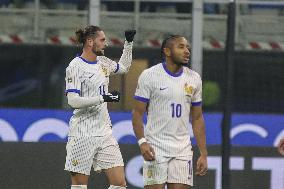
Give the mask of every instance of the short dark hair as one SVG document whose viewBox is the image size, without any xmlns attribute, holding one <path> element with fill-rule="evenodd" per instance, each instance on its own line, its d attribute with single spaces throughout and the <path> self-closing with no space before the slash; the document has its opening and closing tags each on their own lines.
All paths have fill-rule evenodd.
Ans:
<svg viewBox="0 0 284 189">
<path fill-rule="evenodd" d="M 178 35 L 170 35 L 164 39 L 161 46 L 161 57 L 163 61 L 165 57 L 164 50 L 163 52 L 164 48 L 169 47 L 170 42 L 174 39 L 179 38 L 184 36 Z"/>
<path fill-rule="evenodd" d="M 98 31 L 102 31 L 102 29 L 100 27 L 91 25 L 89 26 L 87 26 L 84 30 L 82 29 L 77 29 L 75 33 L 76 34 L 76 38 L 77 42 L 84 45 L 85 42 L 88 37 L 92 35 L 96 35 Z"/>
</svg>

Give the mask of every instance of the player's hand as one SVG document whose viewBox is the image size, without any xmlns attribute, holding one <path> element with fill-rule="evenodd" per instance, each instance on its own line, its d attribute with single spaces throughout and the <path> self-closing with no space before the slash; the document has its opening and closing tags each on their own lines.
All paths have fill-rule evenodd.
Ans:
<svg viewBox="0 0 284 189">
<path fill-rule="evenodd" d="M 146 142 L 142 143 L 140 146 L 140 150 L 142 155 L 144 159 L 144 160 L 148 161 L 152 161 L 155 160 L 155 153 L 153 148 Z"/>
<path fill-rule="evenodd" d="M 282 155 L 284 155 L 284 138 L 282 139 L 281 139 L 279 143 L 277 149 L 278 147 L 278 152 Z"/>
<path fill-rule="evenodd" d="M 136 30 L 126 30 L 125 33 L 125 37 L 128 42 L 132 42 L 136 33 Z"/>
<path fill-rule="evenodd" d="M 207 156 L 203 155 L 202 155 L 198 158 L 196 172 L 195 174 L 199 176 L 203 176 L 206 175 L 208 168 L 207 160 Z"/>
<path fill-rule="evenodd" d="M 104 100 L 104 102 L 119 102 L 120 98 L 120 93 L 117 91 L 112 91 L 112 92 L 102 95 Z"/>
</svg>

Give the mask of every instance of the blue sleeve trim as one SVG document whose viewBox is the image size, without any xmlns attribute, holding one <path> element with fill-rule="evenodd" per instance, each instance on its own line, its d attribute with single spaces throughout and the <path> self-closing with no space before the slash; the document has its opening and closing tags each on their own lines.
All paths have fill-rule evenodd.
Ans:
<svg viewBox="0 0 284 189">
<path fill-rule="evenodd" d="M 191 103 L 193 107 L 194 106 L 198 106 L 202 105 L 202 101 L 198 102 L 193 102 Z"/>
<path fill-rule="evenodd" d="M 80 90 L 76 89 L 69 89 L 65 91 L 66 95 L 68 92 L 74 92 L 80 94 Z"/>
<path fill-rule="evenodd" d="M 135 99 L 142 102 L 148 103 L 149 101 L 149 99 L 142 97 L 138 96 L 134 96 L 134 100 Z"/>
<path fill-rule="evenodd" d="M 115 71 L 113 72 L 116 73 L 119 69 L 119 64 L 117 62 L 117 67 Z"/>
</svg>

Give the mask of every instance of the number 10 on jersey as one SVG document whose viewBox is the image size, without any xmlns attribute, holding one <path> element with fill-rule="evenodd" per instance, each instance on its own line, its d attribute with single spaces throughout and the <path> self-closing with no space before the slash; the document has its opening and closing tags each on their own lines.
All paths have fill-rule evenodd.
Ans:
<svg viewBox="0 0 284 189">
<path fill-rule="evenodd" d="M 172 111 L 172 115 L 173 119 L 175 117 L 181 117 L 182 109 L 182 108 L 181 104 L 172 103 L 171 106 Z"/>
<path fill-rule="evenodd" d="M 105 85 L 100 85 L 102 86 L 99 86 L 100 95 L 105 95 L 106 91 L 105 93 Z"/>
</svg>

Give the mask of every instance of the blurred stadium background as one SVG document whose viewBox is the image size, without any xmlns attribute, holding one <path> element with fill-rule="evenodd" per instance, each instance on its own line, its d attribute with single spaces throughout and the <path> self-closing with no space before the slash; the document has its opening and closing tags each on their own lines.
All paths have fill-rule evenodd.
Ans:
<svg viewBox="0 0 284 189">
<path fill-rule="evenodd" d="M 190 66 L 201 74 L 203 79 L 203 106 L 205 114 L 209 155 L 209 174 L 203 178 L 195 178 L 195 189 L 221 189 L 221 124 L 224 105 L 224 90 L 226 78 L 226 69 L 225 50 L 227 27 L 228 0 L 173 0 L 169 1 L 157 0 L 6 0 L 0 0 L 0 149 L 0 189 L 57 189 L 68 188 L 70 184 L 69 175 L 63 171 L 65 156 L 65 142 L 67 137 L 68 121 L 72 113 L 67 105 L 64 92 L 65 86 L 65 69 L 74 56 L 80 52 L 80 47 L 75 44 L 74 29 L 91 24 L 98 25 L 103 28 L 108 38 L 110 47 L 106 50 L 106 56 L 118 61 L 121 54 L 125 29 L 133 28 L 137 30 L 133 55 L 133 64 L 128 74 L 111 78 L 110 88 L 122 91 L 123 97 L 120 103 L 109 104 L 114 133 L 120 144 L 125 162 L 128 189 L 143 188 L 141 172 L 142 160 L 132 129 L 131 112 L 134 92 L 138 77 L 142 71 L 160 61 L 159 51 L 162 39 L 169 34 L 182 34 L 195 44 L 193 48 L 194 56 Z M 249 189 L 253 188 L 266 189 L 284 189 L 284 158 L 278 154 L 275 147 L 280 139 L 284 137 L 284 0 L 237 0 L 236 5 L 235 48 L 233 78 L 233 98 L 231 132 L 230 134 L 232 146 L 230 163 L 231 175 L 231 189 Z M 89 188 L 108 188 L 104 174 L 91 176 Z"/>
</svg>

